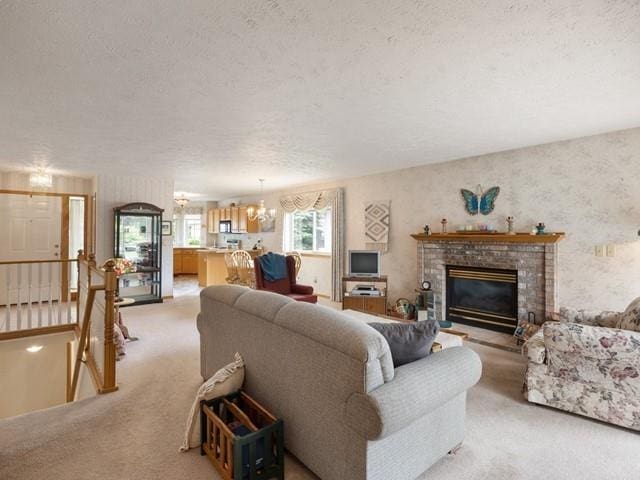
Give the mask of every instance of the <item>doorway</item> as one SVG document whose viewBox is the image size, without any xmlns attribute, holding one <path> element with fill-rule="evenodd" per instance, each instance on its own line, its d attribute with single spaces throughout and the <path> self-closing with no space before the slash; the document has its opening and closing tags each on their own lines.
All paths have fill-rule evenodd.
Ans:
<svg viewBox="0 0 640 480">
<path fill-rule="evenodd" d="M 76 257 L 78 249 L 83 249 L 85 245 L 87 217 L 86 196 L 75 196 L 60 194 L 40 194 L 36 193 L 3 191 L 0 195 L 0 216 L 3 220 L 3 227 L 0 231 L 0 305 L 16 304 L 36 298 L 51 302 L 67 298 L 77 278 L 76 269 L 67 264 L 57 262 Z"/>
</svg>

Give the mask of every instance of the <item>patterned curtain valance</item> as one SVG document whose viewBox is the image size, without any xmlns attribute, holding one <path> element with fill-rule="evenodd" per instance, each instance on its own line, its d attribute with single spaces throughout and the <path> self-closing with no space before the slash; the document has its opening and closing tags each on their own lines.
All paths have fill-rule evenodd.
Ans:
<svg viewBox="0 0 640 480">
<path fill-rule="evenodd" d="M 330 205 L 336 197 L 337 190 L 327 190 L 323 191 L 308 192 L 288 195 L 280 198 L 280 204 L 284 211 L 290 213 L 297 211 L 302 211 L 316 209 L 322 209 Z"/>
</svg>

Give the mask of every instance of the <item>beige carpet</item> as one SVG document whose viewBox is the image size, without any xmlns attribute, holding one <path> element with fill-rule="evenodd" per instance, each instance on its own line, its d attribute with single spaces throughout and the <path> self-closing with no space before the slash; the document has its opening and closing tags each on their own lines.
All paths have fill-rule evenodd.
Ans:
<svg viewBox="0 0 640 480">
<path fill-rule="evenodd" d="M 198 307 L 196 291 L 181 289 L 186 294 L 164 304 L 123 309 L 125 320 L 140 341 L 128 345 L 129 353 L 118 365 L 120 390 L 116 393 L 90 399 L 77 403 L 0 421 L 0 480 L 56 479 L 190 479 L 217 479 L 214 469 L 196 450 L 182 455 L 178 450 L 188 409 L 200 381 L 198 363 L 198 338 L 194 323 Z M 464 446 L 458 454 L 442 460 L 420 478 L 453 480 L 472 479 L 640 479 L 640 436 L 632 432 L 524 402 L 519 391 L 525 363 L 518 355 L 480 345 L 470 344 L 482 357 L 485 371 L 481 382 L 470 392 L 467 423 L 468 431 Z M 289 456 L 287 460 L 287 480 L 299 480 L 316 478 Z"/>
</svg>

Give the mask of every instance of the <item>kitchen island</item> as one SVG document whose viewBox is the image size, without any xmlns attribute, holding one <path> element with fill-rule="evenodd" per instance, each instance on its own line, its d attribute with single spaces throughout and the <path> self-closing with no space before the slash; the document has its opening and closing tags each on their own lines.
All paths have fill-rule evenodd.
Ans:
<svg viewBox="0 0 640 480">
<path fill-rule="evenodd" d="M 228 275 L 225 260 L 225 254 L 234 251 L 229 249 L 213 248 L 209 249 L 200 249 L 197 251 L 198 255 L 198 276 L 199 286 L 204 287 L 214 285 L 222 285 L 227 284 L 226 279 Z M 262 254 L 264 250 L 261 249 L 257 250 L 246 250 L 254 258 Z"/>
</svg>

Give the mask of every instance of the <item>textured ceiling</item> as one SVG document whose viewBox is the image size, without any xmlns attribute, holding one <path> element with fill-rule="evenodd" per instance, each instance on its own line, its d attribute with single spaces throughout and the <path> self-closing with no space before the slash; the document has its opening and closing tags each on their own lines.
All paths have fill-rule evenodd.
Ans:
<svg viewBox="0 0 640 480">
<path fill-rule="evenodd" d="M 0 168 L 22 168 L 44 161 L 57 170 L 79 174 L 106 172 L 174 176 L 178 190 L 202 193 L 214 199 L 255 191 L 262 176 L 268 189 L 387 170 L 640 126 L 640 5 L 638 1 L 552 1 L 250 0 L 111 0 L 0 0 Z"/>
</svg>

